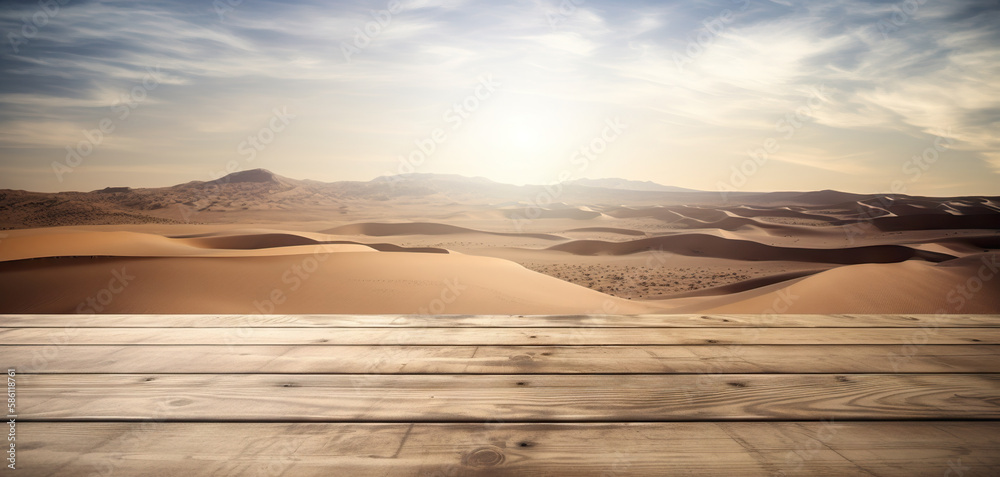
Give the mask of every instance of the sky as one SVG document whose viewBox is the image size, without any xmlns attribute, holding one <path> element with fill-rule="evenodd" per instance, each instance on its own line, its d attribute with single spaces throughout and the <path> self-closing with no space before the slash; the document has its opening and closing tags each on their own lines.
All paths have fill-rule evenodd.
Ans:
<svg viewBox="0 0 1000 477">
<path fill-rule="evenodd" d="M 129 1 L 35 0 L 0 5 L 0 188 L 46 191 L 92 190 L 110 186 L 155 187 L 216 178 L 232 171 L 261 168 L 295 179 L 360 180 L 401 173 L 444 173 L 486 177 L 499 182 L 545 184 L 580 178 L 616 177 L 705 190 L 818 190 L 946 196 L 1000 194 L 1000 10 L 996 0 L 814 1 L 772 0 L 661 1 L 548 0 L 405 0 L 276 2 L 263 0 Z"/>
</svg>

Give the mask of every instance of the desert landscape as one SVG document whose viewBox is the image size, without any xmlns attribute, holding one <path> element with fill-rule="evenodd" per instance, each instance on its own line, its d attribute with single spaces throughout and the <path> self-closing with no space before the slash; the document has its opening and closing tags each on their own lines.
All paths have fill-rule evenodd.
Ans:
<svg viewBox="0 0 1000 477">
<path fill-rule="evenodd" d="M 1000 197 L 929 198 L 900 195 L 859 195 L 833 191 L 752 193 L 699 192 L 631 181 L 607 183 L 580 181 L 544 186 L 514 186 L 479 178 L 430 174 L 413 174 L 362 182 L 324 182 L 291 179 L 260 169 L 233 173 L 218 180 L 147 189 L 116 187 L 91 192 L 37 193 L 8 190 L 0 192 L 3 238 L 0 244 L 0 313 L 225 313 L 300 314 L 305 313 L 492 314 L 788 313 L 1000 313 L 1000 280 L 996 280 L 1000 242 Z"/>
<path fill-rule="evenodd" d="M 0 366 L 8 376 L 1 476 L 454 477 L 798 476 L 963 477 L 1000 475 L 1000 10 L 996 0 L 329 0 L 18 1 L 0 3 Z"/>
</svg>

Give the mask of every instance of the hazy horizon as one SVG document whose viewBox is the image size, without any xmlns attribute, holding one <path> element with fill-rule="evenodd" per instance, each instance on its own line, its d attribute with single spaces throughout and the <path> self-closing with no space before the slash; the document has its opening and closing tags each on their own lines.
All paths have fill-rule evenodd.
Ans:
<svg viewBox="0 0 1000 477">
<path fill-rule="evenodd" d="M 106 188 L 125 187 L 136 189 L 146 189 L 166 188 L 182 185 L 194 181 L 208 181 L 208 178 L 193 178 L 189 180 L 145 186 L 135 186 L 127 184 L 108 184 L 92 189 L 67 189 L 55 191 L 36 191 L 24 189 L 15 189 L 30 192 L 56 193 L 63 192 L 89 192 L 98 191 Z M 554 183 L 515 183 L 499 181 L 483 176 L 470 176 L 459 174 L 421 172 L 404 174 L 451 176 L 461 177 L 467 179 L 486 179 L 498 184 L 529 187 L 533 186 L 542 187 L 556 184 Z M 887 191 L 870 192 L 835 189 L 791 189 L 755 190 L 747 188 L 736 191 L 750 193 L 789 192 L 808 192 L 828 190 L 847 193 L 860 194 L 879 194 L 892 193 Z M 656 181 L 633 179 L 627 179 L 619 177 L 575 177 L 565 182 L 573 182 L 578 180 L 589 181 L 616 180 L 623 180 L 635 183 L 649 183 L 660 186 L 673 187 L 679 187 L 672 184 L 664 184 Z M 323 183 L 348 182 L 372 182 L 388 176 L 376 176 L 368 179 L 316 180 Z M 283 178 L 295 180 L 309 180 L 308 178 L 296 177 L 284 174 L 265 168 L 254 168 L 265 170 Z M 690 189 L 678 191 L 664 191 L 668 193 L 689 192 L 699 193 L 708 192 L 720 192 L 721 197 L 726 195 L 717 190 Z M 926 197 L 938 197 L 945 198 L 958 196 L 926 195 Z M 996 197 L 1000 194 L 980 194 L 976 196 L 987 196 Z M 253 170 L 255 169 L 245 169 L 225 175 Z M 920 194 L 911 194 L 906 195 L 922 196 Z"/>
<path fill-rule="evenodd" d="M 859 1 L 808 2 L 742 1 L 675 2 L 408 0 L 274 3 L 236 0 L 141 3 L 109 1 L 7 3 L 0 18 L 5 40 L 0 88 L 0 188 L 40 191 L 95 190 L 110 186 L 157 187 L 221 177 L 228 170 L 266 169 L 294 179 L 366 181 L 381 175 L 411 172 L 481 176 L 504 184 L 545 184 L 589 177 L 621 178 L 708 191 L 837 190 L 860 193 L 900 193 L 931 196 L 1000 195 L 1000 78 L 1000 11 L 993 2 Z"/>
</svg>

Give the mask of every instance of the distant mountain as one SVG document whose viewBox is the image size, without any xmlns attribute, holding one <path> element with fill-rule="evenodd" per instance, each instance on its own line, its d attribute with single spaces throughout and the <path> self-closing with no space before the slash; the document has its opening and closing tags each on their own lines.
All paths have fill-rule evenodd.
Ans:
<svg viewBox="0 0 1000 477">
<path fill-rule="evenodd" d="M 250 170 L 234 172 L 223 177 L 206 183 L 209 185 L 218 185 L 236 183 L 267 183 L 278 184 L 283 182 L 282 179 L 286 179 L 267 170 L 258 168 Z"/>
<path fill-rule="evenodd" d="M 296 187 L 304 182 L 278 175 L 268 170 L 259 168 L 257 169 L 233 172 L 218 179 L 206 182 L 198 181 L 178 185 L 173 187 L 220 187 L 229 185 L 239 187 L 262 188 L 275 189 L 273 188 L 284 189 Z"/>
<path fill-rule="evenodd" d="M 598 188 L 635 191 L 658 192 L 697 192 L 697 190 L 659 184 L 651 181 L 637 181 L 618 178 L 588 179 L 584 178 L 566 182 L 569 184 Z"/>
<path fill-rule="evenodd" d="M 213 181 L 194 181 L 169 187 L 151 188 L 110 187 L 89 192 L 46 193 L 0 189 L 0 229 L 95 224 L 185 223 L 233 223 L 244 220 L 256 223 L 285 220 L 292 210 L 300 221 L 327 221 L 360 211 L 367 215 L 372 210 L 416 210 L 433 211 L 438 206 L 463 206 L 473 210 L 493 210 L 513 219 L 537 217 L 556 218 L 589 218 L 605 214 L 621 217 L 660 217 L 666 221 L 675 221 L 681 208 L 684 215 L 700 207 L 737 207 L 744 213 L 763 214 L 751 208 L 765 206 L 832 207 L 847 214 L 877 216 L 879 220 L 904 220 L 889 214 L 923 216 L 933 211 L 936 220 L 947 219 L 970 228 L 983 228 L 978 219 L 995 229 L 998 199 L 987 198 L 946 204 L 903 196 L 860 195 L 833 191 L 795 192 L 734 192 L 724 195 L 716 191 L 697 191 L 640 181 L 617 179 L 582 179 L 560 184 L 536 185 L 516 185 L 500 183 L 484 178 L 445 174 L 414 173 L 362 181 L 326 182 L 285 178 L 262 168 L 235 172 Z M 949 214 L 958 210 L 972 218 L 951 219 Z M 878 224 L 884 228 L 910 226 L 906 224 Z M 718 214 L 708 221 L 729 220 Z M 810 214 L 794 210 L 781 212 L 785 214 Z"/>
</svg>

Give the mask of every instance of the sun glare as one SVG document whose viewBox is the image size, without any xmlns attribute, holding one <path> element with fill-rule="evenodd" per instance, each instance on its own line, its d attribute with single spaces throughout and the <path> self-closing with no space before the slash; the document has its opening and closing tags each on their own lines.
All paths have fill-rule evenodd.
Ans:
<svg viewBox="0 0 1000 477">
<path fill-rule="evenodd" d="M 516 117 L 510 119 L 507 126 L 506 136 L 512 147 L 525 151 L 530 151 L 544 148 L 547 138 L 552 136 L 550 129 L 552 128 L 542 116 L 534 116 L 525 115 Z"/>
</svg>

